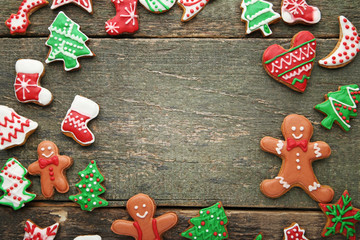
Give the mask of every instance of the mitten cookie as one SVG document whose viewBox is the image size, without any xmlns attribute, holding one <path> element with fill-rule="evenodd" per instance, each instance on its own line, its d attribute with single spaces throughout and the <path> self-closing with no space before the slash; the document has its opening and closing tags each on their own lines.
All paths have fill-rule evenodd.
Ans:
<svg viewBox="0 0 360 240">
<path fill-rule="evenodd" d="M 105 29 L 108 35 L 119 35 L 123 33 L 134 33 L 139 30 L 138 20 L 139 16 L 137 14 L 137 0 L 111 0 L 113 3 L 116 9 L 116 16 L 105 23 Z"/>
<path fill-rule="evenodd" d="M 292 38 L 290 49 L 287 50 L 276 44 L 269 46 L 265 51 L 263 55 L 263 64 L 264 68 L 269 75 L 277 81 L 298 92 L 304 92 L 307 86 L 307 82 L 310 78 L 314 64 L 316 53 L 316 39 L 309 31 L 301 31 Z"/>
<path fill-rule="evenodd" d="M 43 240 L 41 239 L 47 240 L 51 240 L 55 239 L 59 227 L 59 223 L 57 223 L 45 228 L 41 228 L 39 227 L 34 223 L 30 220 L 27 220 L 25 225 L 24 232 L 25 230 L 24 240 Z"/>
<path fill-rule="evenodd" d="M 242 11 L 241 20 L 246 23 L 246 34 L 249 34 L 257 30 L 261 30 L 264 37 L 268 36 L 272 34 L 272 32 L 269 25 L 276 22 L 280 20 L 280 15 L 273 10 L 273 4 L 264 0 L 243 0 L 241 4 Z"/>
<path fill-rule="evenodd" d="M 182 233 L 181 232 L 181 236 L 189 239 L 200 240 L 214 240 L 218 239 L 220 240 L 228 238 L 228 234 L 226 225 L 228 224 L 228 220 L 221 202 L 219 202 L 214 205 L 210 207 L 206 208 L 200 210 L 198 216 L 189 220 L 189 222 L 192 226 Z"/>
<path fill-rule="evenodd" d="M 359 43 L 360 38 L 357 31 L 355 27 L 348 19 L 343 16 L 339 17 L 340 30 L 340 34 L 338 42 L 333 51 L 328 54 L 329 55 L 319 61 L 319 65 L 326 68 L 339 68 L 345 66 L 351 62 L 356 56 L 359 51 L 360 46 Z"/>
<path fill-rule="evenodd" d="M 26 189 L 31 185 L 31 181 L 24 177 L 27 173 L 27 168 L 23 167 L 21 163 L 14 158 L 10 158 L 3 167 L 0 172 L 0 190 L 2 190 L 4 194 L 0 198 L 0 205 L 6 205 L 12 207 L 15 211 L 23 207 L 24 207 L 25 203 L 32 201 L 37 195 L 27 192 Z"/>
<path fill-rule="evenodd" d="M 10 33 L 13 34 L 25 34 L 28 26 L 29 26 L 30 22 L 29 18 L 31 14 L 40 8 L 41 8 L 47 5 L 49 3 L 45 0 L 23 0 L 18 10 L 17 14 L 11 14 L 10 18 L 6 20 L 5 25 L 10 29 Z"/>
<path fill-rule="evenodd" d="M 332 235 L 339 233 L 351 240 L 356 240 L 356 233 L 355 224 L 360 221 L 360 209 L 353 207 L 351 202 L 352 200 L 347 190 L 343 194 L 336 204 L 318 204 L 328 220 L 323 230 L 322 235 L 324 237 Z"/>
<path fill-rule="evenodd" d="M 45 198 L 49 198 L 53 196 L 54 192 L 54 188 L 60 193 L 66 193 L 69 189 L 69 185 L 66 177 L 65 172 L 73 163 L 72 158 L 64 155 L 59 155 L 59 151 L 57 146 L 53 142 L 49 141 L 42 141 L 38 146 L 37 152 L 38 154 L 38 161 L 31 164 L 28 168 L 29 174 L 34 175 L 40 175 L 41 181 L 41 187 L 42 193 Z"/>
<path fill-rule="evenodd" d="M 178 220 L 176 213 L 172 212 L 166 213 L 156 218 L 154 216 L 156 210 L 156 206 L 154 200 L 147 195 L 140 193 L 130 198 L 127 203 L 126 207 L 129 214 L 135 221 L 118 220 L 114 221 L 110 229 L 115 233 L 119 235 L 123 235 L 130 236 L 138 240 L 147 240 L 162 239 L 161 235 L 168 230 L 175 226 Z"/>
<path fill-rule="evenodd" d="M 265 137 L 261 140 L 260 145 L 263 150 L 281 157 L 282 161 L 282 165 L 278 176 L 273 179 L 264 180 L 261 184 L 260 189 L 263 194 L 271 198 L 278 198 L 294 187 L 301 187 L 312 198 L 318 202 L 326 203 L 331 201 L 333 199 L 334 193 L 333 189 L 328 186 L 320 185 L 314 173 L 312 166 L 313 161 L 329 157 L 331 153 L 331 149 L 327 143 L 320 141 L 314 142 L 310 142 L 313 132 L 313 127 L 310 121 L 302 115 L 292 114 L 286 117 L 283 122 L 281 128 L 282 133 L 285 138 L 285 141 L 269 137 Z"/>
<path fill-rule="evenodd" d="M 17 114 L 13 109 L 3 105 L 0 105 L 0 150 L 8 149 L 16 146 L 20 146 L 24 144 L 29 136 L 35 131 L 39 124 L 31 120 Z"/>
<path fill-rule="evenodd" d="M 281 14 L 282 18 L 286 23 L 291 24 L 301 23 L 304 24 L 314 24 L 318 23 L 321 19 L 321 13 L 319 9 L 317 7 L 311 6 L 307 4 L 306 0 L 282 0 Z"/>
<path fill-rule="evenodd" d="M 325 101 L 315 106 L 314 108 L 319 111 L 328 116 L 321 121 L 321 125 L 327 129 L 331 129 L 334 122 L 338 124 L 343 130 L 348 131 L 350 130 L 350 119 L 357 116 L 357 105 L 360 99 L 360 93 L 358 85 L 347 85 L 339 87 L 337 91 L 328 93 L 325 97 Z"/>
<path fill-rule="evenodd" d="M 15 68 L 16 70 L 16 76 L 14 85 L 16 98 L 19 102 L 26 103 L 31 102 L 43 106 L 49 105 L 52 101 L 53 97 L 50 91 L 40 86 L 40 80 L 44 74 L 44 65 L 39 61 L 31 59 L 21 59 L 16 62 Z"/>
<path fill-rule="evenodd" d="M 72 138 L 82 146 L 86 146 L 90 145 L 96 140 L 94 135 L 87 126 L 88 122 L 95 118 L 99 113 L 100 108 L 98 104 L 91 100 L 87 98 L 83 97 L 79 95 L 76 95 L 61 125 L 61 131 L 67 136 Z"/>
<path fill-rule="evenodd" d="M 75 202 L 80 205 L 82 210 L 91 211 L 95 208 L 108 206 L 108 202 L 104 199 L 98 196 L 105 192 L 105 188 L 100 184 L 105 180 L 103 176 L 100 172 L 95 161 L 93 159 L 89 164 L 85 170 L 79 172 L 78 174 L 81 178 L 81 181 L 76 184 L 79 189 L 81 193 L 69 197 L 70 200 Z"/>
</svg>

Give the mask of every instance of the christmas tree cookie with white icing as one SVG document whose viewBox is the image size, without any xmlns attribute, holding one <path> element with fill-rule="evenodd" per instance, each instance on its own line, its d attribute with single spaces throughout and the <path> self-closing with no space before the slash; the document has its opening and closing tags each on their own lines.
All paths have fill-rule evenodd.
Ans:
<svg viewBox="0 0 360 240">
<path fill-rule="evenodd" d="M 175 4 L 176 2 L 176 0 L 139 0 L 139 1 L 148 11 L 159 14 L 162 13 L 164 13 L 171 9 Z"/>
<path fill-rule="evenodd" d="M 272 34 L 272 32 L 269 25 L 278 21 L 282 17 L 273 10 L 273 4 L 264 0 L 243 0 L 241 4 L 242 11 L 241 20 L 246 23 L 246 34 L 249 34 L 257 30 L 261 30 L 264 37 L 268 36 Z"/>
<path fill-rule="evenodd" d="M 46 46 L 51 47 L 46 60 L 46 63 L 50 63 L 54 61 L 64 61 L 64 70 L 69 71 L 74 70 L 80 68 L 80 65 L 78 61 L 78 57 L 90 57 L 95 55 L 91 51 L 86 44 L 88 38 L 85 34 L 80 31 L 80 26 L 72 20 L 62 12 L 59 12 L 57 16 L 49 28 L 50 34 L 49 38 L 46 42 Z"/>
<path fill-rule="evenodd" d="M 80 190 L 80 194 L 70 196 L 69 199 L 79 204 L 82 210 L 91 211 L 95 208 L 108 206 L 108 202 L 104 198 L 100 198 L 99 195 L 103 194 L 106 189 L 100 184 L 105 180 L 103 176 L 97 167 L 96 161 L 92 160 L 89 164 L 86 169 L 78 173 L 81 179 L 82 180 L 75 185 Z"/>
<path fill-rule="evenodd" d="M 38 126 L 36 122 L 19 115 L 13 109 L 3 105 L 0 105 L 0 150 L 8 149 L 16 146 L 20 146 L 24 144 L 29 136 L 35 131 Z"/>
<path fill-rule="evenodd" d="M 36 196 L 36 194 L 30 193 L 25 190 L 31 185 L 31 181 L 26 178 L 27 170 L 19 161 L 14 158 L 9 158 L 3 167 L 0 172 L 0 188 L 3 192 L 3 194 L 0 198 L 0 205 L 6 205 L 12 207 L 15 211 L 23 207 L 24 207 L 25 203 L 32 201 Z"/>
</svg>

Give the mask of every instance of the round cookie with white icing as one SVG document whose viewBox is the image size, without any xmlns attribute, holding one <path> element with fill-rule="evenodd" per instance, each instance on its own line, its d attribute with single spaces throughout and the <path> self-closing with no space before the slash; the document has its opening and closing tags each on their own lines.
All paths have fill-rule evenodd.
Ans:
<svg viewBox="0 0 360 240">
<path fill-rule="evenodd" d="M 277 198 L 283 195 L 294 187 L 300 187 L 312 198 L 318 202 L 325 203 L 329 202 L 333 199 L 334 193 L 333 189 L 331 187 L 320 184 L 315 175 L 312 166 L 312 162 L 329 157 L 331 153 L 331 149 L 327 143 L 321 141 L 313 142 L 309 142 L 313 134 L 313 127 L 310 121 L 305 116 L 294 114 L 286 116 L 282 124 L 281 130 L 285 140 L 276 139 L 268 136 L 263 138 L 260 143 L 262 150 L 274 154 L 282 159 L 282 165 L 279 174 L 273 179 L 264 180 L 261 184 L 260 189 L 265 196 L 272 198 Z"/>
<path fill-rule="evenodd" d="M 139 0 L 139 1 L 148 11 L 159 14 L 162 13 L 164 13 L 171 9 L 175 4 L 176 2 L 176 0 Z"/>
<path fill-rule="evenodd" d="M 351 62 L 355 58 L 357 54 L 360 50 L 360 46 L 359 44 L 360 38 L 356 29 L 354 25 L 344 16 L 340 16 L 339 19 L 340 30 L 340 34 L 338 42 L 333 51 L 328 54 L 329 55 L 319 61 L 319 65 L 326 68 L 339 68 L 345 66 Z"/>
</svg>

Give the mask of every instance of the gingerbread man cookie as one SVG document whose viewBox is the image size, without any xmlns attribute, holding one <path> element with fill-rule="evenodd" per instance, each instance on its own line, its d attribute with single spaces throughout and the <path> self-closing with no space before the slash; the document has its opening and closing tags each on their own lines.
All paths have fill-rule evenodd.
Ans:
<svg viewBox="0 0 360 240">
<path fill-rule="evenodd" d="M 175 226 L 178 220 L 176 213 L 170 212 L 164 214 L 156 218 L 154 216 L 156 210 L 156 206 L 154 200 L 147 195 L 140 193 L 130 198 L 127 203 L 126 207 L 128 212 L 135 221 L 118 220 L 114 221 L 112 225 L 111 230 L 115 233 L 120 235 L 124 235 L 133 237 L 137 240 L 158 240 L 162 239 L 161 235 L 168 230 Z"/>
<path fill-rule="evenodd" d="M 260 145 L 263 150 L 276 155 L 282 158 L 282 166 L 278 175 L 278 176 L 273 179 L 264 180 L 261 184 L 260 188 L 263 194 L 271 198 L 278 198 L 294 187 L 301 187 L 312 198 L 316 201 L 324 203 L 330 202 L 333 198 L 334 192 L 331 187 L 320 184 L 315 175 L 312 168 L 312 163 L 313 161 L 329 157 L 331 153 L 331 149 L 327 143 L 320 141 L 314 142 L 310 142 L 313 132 L 313 127 L 310 121 L 302 115 L 292 114 L 286 117 L 283 122 L 281 128 L 285 141 L 269 137 L 264 137 L 261 141 Z"/>
<path fill-rule="evenodd" d="M 69 189 L 69 185 L 67 179 L 65 175 L 65 170 L 69 168 L 73 164 L 73 160 L 69 157 L 64 155 L 59 155 L 58 147 L 53 142 L 49 141 L 42 141 L 38 146 L 37 153 L 38 151 L 38 161 L 31 164 L 28 168 L 29 174 L 34 175 L 40 175 L 41 179 L 41 185 L 42 193 L 45 198 L 49 198 L 53 196 L 54 192 L 54 188 L 60 193 L 66 193 Z"/>
</svg>

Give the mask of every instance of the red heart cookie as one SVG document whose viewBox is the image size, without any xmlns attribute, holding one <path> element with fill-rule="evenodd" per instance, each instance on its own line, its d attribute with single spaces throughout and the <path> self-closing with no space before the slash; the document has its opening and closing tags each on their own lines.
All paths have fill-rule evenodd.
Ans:
<svg viewBox="0 0 360 240">
<path fill-rule="evenodd" d="M 307 82 L 310 78 L 311 73 L 314 63 L 316 52 L 316 38 L 308 31 L 301 31 L 292 38 L 290 49 L 287 50 L 276 44 L 269 46 L 265 51 L 263 55 L 263 65 L 268 74 L 274 79 L 296 91 L 300 92 L 304 92 L 307 86 Z"/>
</svg>

